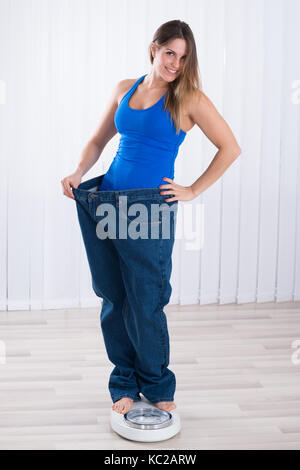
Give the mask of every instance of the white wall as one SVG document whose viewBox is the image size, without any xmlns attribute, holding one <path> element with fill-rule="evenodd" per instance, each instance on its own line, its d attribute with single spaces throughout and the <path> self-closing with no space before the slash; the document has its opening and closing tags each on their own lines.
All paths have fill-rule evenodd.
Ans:
<svg viewBox="0 0 300 470">
<path fill-rule="evenodd" d="M 57 308 L 100 305 L 92 289 L 89 270 L 78 223 L 75 202 L 62 194 L 61 179 L 75 170 L 83 148 L 95 130 L 114 84 L 124 78 L 137 78 L 150 71 L 148 46 L 157 27 L 167 20 L 181 19 L 191 26 L 196 38 L 203 89 L 229 124 L 242 148 L 242 154 L 217 182 L 190 203 L 179 203 L 181 210 L 189 205 L 199 214 L 203 209 L 203 247 L 190 251 L 184 239 L 177 239 L 174 246 L 171 302 L 180 304 L 282 301 L 300 299 L 300 216 L 299 165 L 300 107 L 299 0 L 87 0 L 0 0 L 0 300 L 0 310 Z M 195 125 L 181 146 L 175 167 L 175 182 L 185 185 L 193 183 L 207 167 L 218 150 Z M 119 134 L 107 146 L 96 165 L 84 176 L 83 181 L 107 171 L 117 149 Z M 178 231 L 183 225 L 178 219 Z"/>
</svg>

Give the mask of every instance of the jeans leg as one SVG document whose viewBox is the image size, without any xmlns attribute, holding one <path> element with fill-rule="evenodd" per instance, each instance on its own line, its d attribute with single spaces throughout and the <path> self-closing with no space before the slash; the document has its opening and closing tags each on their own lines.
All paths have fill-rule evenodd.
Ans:
<svg viewBox="0 0 300 470">
<path fill-rule="evenodd" d="M 126 239 L 116 239 L 114 242 L 120 256 L 120 265 L 127 294 L 127 309 L 124 317 L 129 337 L 136 351 L 135 368 L 141 393 L 153 403 L 160 401 L 173 401 L 176 384 L 175 374 L 168 368 L 169 362 L 169 339 L 166 316 L 162 308 L 169 302 L 172 289 L 170 282 L 172 263 L 171 258 L 174 240 L 172 234 L 170 239 Z"/>
<path fill-rule="evenodd" d="M 96 223 L 91 216 L 88 202 L 76 199 L 76 204 L 79 222 L 89 264 L 92 280 L 92 286 L 95 294 L 103 299 L 102 308 L 100 318 L 102 332 L 109 360 L 115 365 L 110 377 L 108 386 L 113 402 L 122 397 L 129 397 L 135 400 L 140 400 L 139 392 L 134 365 L 136 353 L 134 348 L 129 338 L 127 329 L 124 322 L 124 310 L 126 298 L 126 292 L 124 286 L 120 269 L 119 256 L 111 240 L 109 238 L 102 240 L 97 237 L 96 230 Z"/>
</svg>

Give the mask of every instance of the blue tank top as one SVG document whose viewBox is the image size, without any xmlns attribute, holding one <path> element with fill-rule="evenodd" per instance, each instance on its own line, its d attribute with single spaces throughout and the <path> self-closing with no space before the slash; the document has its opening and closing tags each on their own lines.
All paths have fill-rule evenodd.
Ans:
<svg viewBox="0 0 300 470">
<path fill-rule="evenodd" d="M 170 118 L 170 110 L 163 110 L 165 93 L 154 105 L 145 109 L 136 109 L 130 108 L 128 102 L 137 87 L 146 75 L 142 75 L 123 97 L 115 113 L 114 120 L 116 128 L 120 135 L 119 145 L 115 156 L 102 181 L 101 190 L 121 190 L 147 188 L 156 188 L 160 185 L 168 183 L 162 177 L 174 178 L 174 165 L 178 150 L 187 133 L 182 130 L 176 135 L 176 129 Z"/>
</svg>

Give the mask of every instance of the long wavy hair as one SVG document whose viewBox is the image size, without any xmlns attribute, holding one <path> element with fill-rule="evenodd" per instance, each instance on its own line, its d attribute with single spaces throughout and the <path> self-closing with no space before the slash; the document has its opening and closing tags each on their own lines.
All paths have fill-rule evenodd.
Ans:
<svg viewBox="0 0 300 470">
<path fill-rule="evenodd" d="M 196 46 L 193 33 L 188 24 L 179 20 L 171 20 L 161 25 L 155 32 L 149 48 L 150 61 L 152 65 L 154 60 L 151 49 L 151 44 L 154 43 L 158 49 L 163 46 L 167 46 L 169 42 L 177 38 L 185 39 L 187 46 L 187 52 L 183 70 L 175 80 L 169 83 L 164 102 L 164 109 L 169 110 L 171 119 L 175 126 L 177 135 L 180 131 L 181 127 L 181 121 L 180 117 L 183 104 L 187 102 L 193 98 L 195 90 L 202 90 L 202 83 L 198 63 Z"/>
</svg>

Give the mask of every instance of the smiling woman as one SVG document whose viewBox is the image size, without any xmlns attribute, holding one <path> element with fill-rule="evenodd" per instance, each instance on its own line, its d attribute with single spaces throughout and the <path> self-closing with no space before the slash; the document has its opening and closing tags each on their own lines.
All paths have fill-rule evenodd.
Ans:
<svg viewBox="0 0 300 470">
<path fill-rule="evenodd" d="M 176 385 L 175 374 L 169 368 L 169 339 L 166 317 L 163 310 L 168 303 L 172 292 L 170 281 L 172 266 L 172 252 L 174 243 L 178 201 L 188 201 L 193 199 L 219 176 L 238 154 L 239 148 L 229 127 L 202 91 L 198 70 L 196 46 L 192 31 L 185 22 L 175 20 L 162 24 L 155 33 L 149 48 L 152 70 L 136 79 L 122 80 L 116 87 L 101 124 L 84 151 L 76 172 L 62 181 L 67 192 L 73 188 L 80 225 L 90 267 L 94 292 L 103 299 L 101 314 L 101 326 L 109 359 L 115 366 L 109 378 L 109 389 L 113 403 L 112 410 L 120 414 L 128 413 L 134 401 L 141 400 L 140 394 L 160 409 L 169 412 L 175 409 L 174 396 Z M 129 201 L 131 208 L 136 204 L 141 204 L 148 208 L 154 204 L 171 203 L 174 210 L 169 220 L 170 229 L 167 237 L 157 230 L 159 236 L 143 239 L 118 232 L 117 237 L 99 237 L 96 230 L 97 224 L 96 208 L 101 212 L 109 202 L 116 213 L 122 212 L 123 198 Z M 192 186 L 182 186 L 174 183 L 174 164 L 178 151 L 188 132 L 196 124 L 220 149 L 210 167 Z M 107 143 L 118 130 L 120 137 L 118 149 L 108 171 L 104 174 L 79 184 L 81 178 L 93 164 Z M 161 214 L 158 223 L 151 223 L 148 211 L 140 225 L 160 229 L 165 225 Z M 129 227 L 132 223 L 132 214 L 128 213 L 123 219 Z"/>
<path fill-rule="evenodd" d="M 172 75 L 177 74 L 178 70 L 176 69 L 171 68 L 166 66 L 167 71 L 169 71 Z M 172 49 L 167 49 L 166 54 L 170 56 L 176 56 L 176 52 L 171 50 Z M 181 59 L 185 59 L 187 56 L 185 55 L 181 57 Z"/>
<path fill-rule="evenodd" d="M 185 23 L 181 22 L 181 28 L 176 29 L 178 26 L 175 21 L 171 21 L 160 26 L 155 33 L 149 48 L 150 60 L 154 67 L 165 82 L 167 82 L 167 90 L 165 102 L 165 108 L 170 112 L 170 117 L 174 123 L 177 132 L 185 128 L 190 129 L 192 124 L 184 114 L 184 108 L 193 98 L 196 90 L 202 89 L 201 79 L 198 70 L 198 65 L 196 45 L 192 31 Z"/>
</svg>

